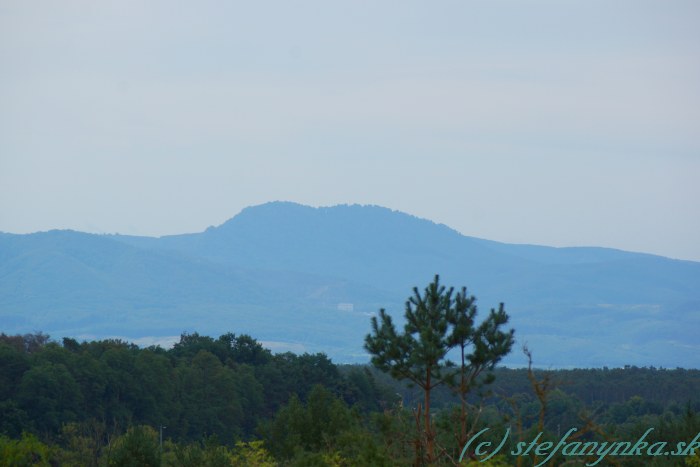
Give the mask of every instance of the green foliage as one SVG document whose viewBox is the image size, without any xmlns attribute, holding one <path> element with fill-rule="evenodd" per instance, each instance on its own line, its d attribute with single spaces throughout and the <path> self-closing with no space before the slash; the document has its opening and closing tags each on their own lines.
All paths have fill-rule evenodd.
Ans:
<svg viewBox="0 0 700 467">
<path fill-rule="evenodd" d="M 408 379 L 424 389 L 429 389 L 444 382 L 454 383 L 454 377 L 463 373 L 464 367 L 455 368 L 448 358 L 448 352 L 456 347 L 463 353 L 462 363 L 470 368 L 491 368 L 510 352 L 513 341 L 513 331 L 504 332 L 499 329 L 509 321 L 501 303 L 498 311 L 492 310 L 486 320 L 476 327 L 474 321 L 477 312 L 474 296 L 468 296 L 465 287 L 455 294 L 453 288 L 447 289 L 439 283 L 439 276 L 435 275 L 434 281 L 427 286 L 421 295 L 416 287 L 406 303 L 404 333 L 398 334 L 391 318 L 384 309 L 380 309 L 379 322 L 375 316 L 371 320 L 372 332 L 366 336 L 365 346 L 372 356 L 373 365 L 399 379 Z"/>
<path fill-rule="evenodd" d="M 458 446 L 466 442 L 466 396 L 484 370 L 491 370 L 512 349 L 514 331 L 501 331 L 502 327 L 509 321 L 502 303 L 497 311 L 492 309 L 489 315 L 478 327 L 474 322 L 477 311 L 474 296 L 468 296 L 465 286 L 455 294 L 454 288 L 446 289 L 436 276 L 421 295 L 415 286 L 405 306 L 405 322 L 403 334 L 398 332 L 391 318 L 384 309 L 380 310 L 379 319 L 371 317 L 371 333 L 365 337 L 365 347 L 372 356 L 372 365 L 398 379 L 407 379 L 423 390 L 423 405 L 418 404 L 416 422 L 422 413 L 423 423 L 421 439 L 416 442 L 416 463 L 422 455 L 425 448 L 425 458 L 428 463 L 436 461 L 434 441 L 436 436 L 431 419 L 431 391 L 444 383 L 459 394 L 463 409 L 458 437 Z M 455 349 L 459 355 L 458 364 L 453 363 L 448 354 Z"/>
<path fill-rule="evenodd" d="M 155 346 L 144 349 L 115 339 L 80 343 L 70 338 L 63 339 L 63 346 L 50 341 L 45 334 L 18 336 L 0 335 L 0 428 L 0 432 L 17 439 L 24 429 L 44 435 L 59 435 L 64 424 L 102 420 L 115 435 L 132 425 L 168 426 L 166 436 L 185 441 L 195 441 L 214 434 L 233 443 L 235 438 L 252 439 L 262 421 L 271 419 L 280 407 L 295 393 L 304 399 L 315 384 L 321 384 L 349 401 L 360 397 L 339 373 L 337 367 L 323 354 L 288 354 L 273 355 L 250 336 L 227 333 L 216 339 L 204 336 L 183 334 L 181 341 L 168 351 Z"/>
<path fill-rule="evenodd" d="M 98 467 L 99 462 L 104 445 L 106 441 L 106 428 L 103 423 L 92 420 L 88 422 L 76 423 L 68 423 L 63 426 L 59 438 L 63 447 L 60 451 L 60 464 L 67 467 L 78 466 Z"/>
<path fill-rule="evenodd" d="M 23 374 L 18 390 L 18 396 L 17 400 L 21 408 L 28 414 L 37 430 L 57 432 L 63 421 L 73 421 L 77 418 L 82 400 L 80 388 L 64 364 L 53 364 L 49 362 L 40 361 L 37 365 L 33 366 Z"/>
<path fill-rule="evenodd" d="M 344 402 L 322 386 L 316 385 L 311 391 L 305 404 L 294 395 L 286 406 L 281 408 L 271 425 L 267 438 L 267 443 L 277 458 L 289 460 L 295 465 L 393 465 L 386 452 L 377 442 L 377 437 L 363 428 L 359 415 L 348 407 Z"/>
<path fill-rule="evenodd" d="M 64 339 L 62 345 L 47 340 L 46 335 L 0 336 L 0 415 L 0 465 L 60 465 L 64 466 L 155 465 L 160 451 L 157 426 L 165 425 L 161 462 L 163 466 L 300 465 L 409 465 L 416 462 L 415 446 L 425 447 L 423 434 L 410 407 L 424 396 L 420 388 L 410 388 L 371 366 L 336 366 L 325 354 L 272 354 L 250 337 L 228 334 L 215 339 L 200 336 L 183 338 L 176 349 L 145 348 L 116 340 L 86 342 Z M 649 440 L 691 441 L 700 430 L 700 371 L 627 367 L 621 369 L 561 370 L 548 372 L 562 384 L 548 394 L 544 438 L 555 441 L 559 430 L 584 426 L 586 413 L 594 418 L 600 431 L 615 440 L 634 440 L 653 426 Z M 480 400 L 474 392 L 469 394 L 466 421 L 477 430 L 487 426 L 493 429 L 487 440 L 497 443 L 502 432 L 517 419 L 523 420 L 522 437 L 527 440 L 536 436 L 539 402 L 533 397 L 526 371 L 496 368 L 497 382 L 489 387 L 495 394 Z M 455 429 L 462 421 L 459 364 L 442 368 L 443 383 L 432 391 L 431 419 L 435 422 L 436 465 L 448 465 L 457 448 Z M 665 459 L 629 458 L 622 465 L 670 465 Z M 505 402 L 505 397 L 518 401 L 514 408 Z M 476 388 L 483 380 L 466 378 Z M 601 435 L 589 432 L 590 439 L 603 439 Z M 518 438 L 514 433 L 504 451 Z M 514 465 L 514 457 L 500 460 Z"/>
<path fill-rule="evenodd" d="M 187 445 L 172 445 L 172 443 L 166 443 L 167 452 L 163 455 L 163 465 L 174 467 L 235 467 L 240 466 L 263 467 L 274 467 L 278 465 L 274 458 L 264 447 L 262 441 L 236 442 L 233 448 L 220 444 L 216 436 L 208 437 L 203 443 L 195 443 Z"/>
<path fill-rule="evenodd" d="M 262 441 L 252 441 L 250 442 L 236 442 L 235 449 L 232 458 L 233 465 L 243 467 L 247 466 L 254 467 L 274 467 L 278 465 L 272 456 L 264 447 Z"/>
<path fill-rule="evenodd" d="M 5 342 L 0 341 L 0 401 L 10 397 L 12 388 L 18 385 L 21 380 L 22 376 L 30 367 L 27 355 L 21 350 Z"/>
<path fill-rule="evenodd" d="M 230 439 L 239 434 L 237 421 L 243 416 L 240 398 L 230 396 L 237 393 L 237 384 L 235 372 L 226 370 L 217 357 L 205 350 L 200 350 L 192 360 L 190 364 L 179 367 L 177 373 L 184 409 L 175 425 L 181 428 L 188 436 L 193 437 L 206 432 L 215 433 L 226 439 Z"/>
<path fill-rule="evenodd" d="M 377 379 L 374 371 L 369 366 L 347 365 L 338 367 L 344 381 L 340 393 L 342 397 L 348 404 L 356 407 L 364 413 L 380 411 L 393 406 L 400 399 L 400 395 L 388 385 Z"/>
<path fill-rule="evenodd" d="M 106 465 L 110 466 L 127 467 L 156 467 L 160 466 L 160 455 L 158 438 L 158 434 L 153 428 L 146 426 L 136 426 L 131 428 L 123 435 L 115 440 L 113 445 L 108 450 L 106 456 Z"/>
<path fill-rule="evenodd" d="M 29 428 L 32 424 L 27 413 L 23 410 L 15 400 L 11 399 L 0 400 L 0 434 L 5 434 L 17 439 L 21 434 L 23 430 Z"/>
<path fill-rule="evenodd" d="M 379 321 L 374 316 L 371 321 L 372 333 L 366 336 L 365 346 L 372 356 L 373 365 L 399 379 L 408 379 L 426 391 L 445 382 L 452 386 L 456 385 L 456 377 L 467 374 L 470 378 L 467 384 L 472 385 L 482 369 L 491 369 L 510 351 L 513 341 L 513 331 L 504 332 L 499 329 L 508 322 L 508 317 L 501 304 L 498 311 L 491 310 L 489 317 L 476 327 L 474 321 L 477 312 L 474 296 L 467 296 L 465 287 L 455 295 L 453 288 L 447 289 L 439 283 L 439 276 L 435 276 L 434 281 L 426 287 L 422 296 L 416 287 L 406 303 L 404 333 L 398 334 L 391 318 L 384 309 L 380 310 Z M 461 365 L 456 367 L 447 354 L 456 347 L 460 350 Z"/>
<path fill-rule="evenodd" d="M 0 436 L 0 467 L 51 466 L 50 450 L 48 446 L 40 441 L 33 434 L 23 433 L 21 439 L 17 440 L 10 439 L 4 436 Z"/>
<path fill-rule="evenodd" d="M 221 444 L 216 436 L 210 436 L 202 443 L 195 443 L 184 446 L 176 445 L 174 449 L 174 456 L 164 455 L 165 465 L 177 467 L 197 467 L 201 466 L 208 467 L 229 467 L 233 465 L 233 454 L 229 447 Z"/>
</svg>

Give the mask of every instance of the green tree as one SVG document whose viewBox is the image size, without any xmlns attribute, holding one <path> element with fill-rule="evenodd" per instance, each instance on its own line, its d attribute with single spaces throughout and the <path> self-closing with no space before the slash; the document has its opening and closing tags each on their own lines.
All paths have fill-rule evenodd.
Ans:
<svg viewBox="0 0 700 467">
<path fill-rule="evenodd" d="M 41 466 L 47 467 L 51 465 L 50 451 L 49 447 L 37 439 L 33 434 L 23 433 L 20 440 L 14 440 L 0 435 L 0 467 Z"/>
<path fill-rule="evenodd" d="M 230 333 L 219 337 L 219 341 L 226 339 L 230 339 L 230 353 L 233 360 L 237 363 L 243 363 L 255 366 L 263 365 L 269 362 L 272 358 L 272 354 L 270 350 L 266 349 L 257 341 L 249 335 L 244 334 L 236 337 Z"/>
<path fill-rule="evenodd" d="M 3 342 L 0 339 L 0 400 L 5 400 L 15 396 L 18 386 L 25 371 L 29 369 L 29 362 L 26 355 L 15 347 Z"/>
<path fill-rule="evenodd" d="M 304 405 L 295 394 L 290 398 L 289 403 L 280 409 L 271 425 L 268 435 L 269 446 L 278 457 L 289 459 L 298 451 L 314 452 L 327 451 L 337 447 L 338 440 L 341 434 L 353 428 L 357 428 L 358 423 L 345 403 L 322 385 L 315 385 L 311 391 Z"/>
<path fill-rule="evenodd" d="M 241 422 L 244 416 L 239 390 L 243 387 L 239 383 L 243 380 L 232 370 L 223 366 L 219 359 L 213 354 L 205 350 L 200 350 L 188 364 L 178 367 L 176 374 L 179 380 L 179 398 L 182 404 L 182 409 L 179 420 L 175 422 L 173 430 L 175 435 L 183 435 L 190 439 L 196 439 L 204 435 L 216 434 L 221 439 L 229 440 L 241 434 Z"/>
<path fill-rule="evenodd" d="M 498 311 L 492 310 L 489 316 L 477 327 L 474 322 L 477 311 L 474 297 L 467 296 L 464 286 L 456 295 L 453 288 L 445 289 L 436 274 L 433 282 L 426 287 L 422 295 L 415 286 L 412 295 L 405 304 L 405 322 L 403 334 L 398 332 L 391 318 L 382 308 L 378 317 L 371 317 L 371 333 L 365 337 L 365 347 L 372 356 L 373 365 L 397 379 L 406 379 L 423 390 L 423 405 L 418 404 L 415 413 L 417 426 L 422 420 L 421 437 L 415 444 L 416 462 L 432 463 L 437 459 L 435 448 L 435 432 L 430 413 L 431 391 L 439 385 L 446 384 L 458 391 L 464 401 L 466 394 L 484 369 L 490 369 L 512 349 L 514 331 L 501 331 L 509 319 L 501 303 Z M 457 366 L 447 355 L 454 349 L 460 350 L 460 362 Z"/>
<path fill-rule="evenodd" d="M 79 386 L 63 364 L 54 364 L 46 362 L 41 362 L 24 373 L 18 390 L 18 401 L 21 407 L 33 421 L 35 427 L 39 432 L 52 433 L 58 432 L 63 422 L 74 421 L 77 417 L 82 397 Z"/>
<path fill-rule="evenodd" d="M 457 348 L 459 361 L 457 370 L 447 374 L 447 383 L 459 397 L 460 402 L 459 429 L 457 436 L 457 446 L 462 446 L 466 443 L 470 434 L 467 429 L 467 395 L 476 385 L 493 383 L 494 375 L 490 372 L 501 359 L 510 352 L 514 341 L 514 331 L 501 331 L 502 326 L 506 325 L 509 319 L 502 302 L 497 310 L 491 309 L 489 315 L 479 326 L 475 327 L 475 318 L 477 313 L 476 300 L 475 296 L 468 296 L 465 286 L 455 296 L 448 311 L 448 321 L 452 327 L 448 343 L 451 348 Z M 488 371 L 487 377 L 481 381 L 480 378 L 484 371 Z M 447 296 L 453 292 L 451 288 Z M 435 284 L 439 279 L 436 275 Z"/>
<path fill-rule="evenodd" d="M 107 458 L 107 466 L 132 467 L 158 467 L 160 464 L 160 454 L 158 440 L 158 434 L 153 428 L 146 426 L 136 426 L 131 428 L 122 436 L 117 439 L 114 446 L 108 451 Z"/>
<path fill-rule="evenodd" d="M 176 415 L 174 408 L 168 402 L 174 399 L 175 391 L 172 382 L 175 377 L 175 372 L 168 358 L 149 349 L 142 349 L 135 358 L 134 364 L 141 386 L 141 396 L 137 403 L 137 411 L 140 423 L 156 426 L 162 424 L 169 425 L 171 418 Z"/>
</svg>

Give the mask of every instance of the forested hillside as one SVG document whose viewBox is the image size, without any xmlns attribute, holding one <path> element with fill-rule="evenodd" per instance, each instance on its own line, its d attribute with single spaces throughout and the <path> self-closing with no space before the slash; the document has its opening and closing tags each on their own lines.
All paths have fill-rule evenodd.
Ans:
<svg viewBox="0 0 700 467">
<path fill-rule="evenodd" d="M 128 342 L 109 340 L 79 342 L 69 337 L 56 342 L 42 334 L 0 335 L 0 465 L 23 465 L 23 458 L 54 465 L 125 465 L 126 459 L 140 459 L 141 465 L 278 465 L 411 465 L 415 432 L 412 409 L 420 394 L 369 366 L 337 366 L 323 354 L 273 354 L 252 337 L 227 333 L 216 338 L 185 333 L 171 350 L 158 347 L 141 348 Z M 586 432 L 588 439 L 636 439 L 650 427 L 656 428 L 649 440 L 690 441 L 700 430 L 700 370 L 629 368 L 616 369 L 535 371 L 495 368 L 495 382 L 469 394 L 471 431 L 490 426 L 496 436 L 509 426 L 527 440 L 542 430 L 552 439 L 574 426 Z M 451 442 L 455 402 L 451 394 L 436 392 L 433 413 L 438 429 L 438 443 L 447 450 L 440 463 L 450 465 L 448 456 L 459 456 L 459 448 Z M 532 382 L 550 381 L 545 397 L 546 406 L 543 430 L 537 426 L 543 403 Z M 622 465 L 649 465 L 650 458 L 621 458 Z M 658 458 L 655 465 L 676 465 L 677 458 Z M 159 439 L 161 426 L 163 435 L 162 454 Z"/>
</svg>

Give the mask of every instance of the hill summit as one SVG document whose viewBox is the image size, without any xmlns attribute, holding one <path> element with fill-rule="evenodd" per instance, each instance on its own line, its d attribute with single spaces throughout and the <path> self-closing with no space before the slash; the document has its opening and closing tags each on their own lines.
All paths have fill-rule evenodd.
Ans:
<svg viewBox="0 0 700 467">
<path fill-rule="evenodd" d="M 167 236 L 157 238 L 55 231 L 24 235 L 0 234 L 0 316 L 6 333 L 43 330 L 55 336 L 97 337 L 118 336 L 142 342 L 174 340 L 182 331 L 251 333 L 278 350 L 324 351 L 338 361 L 366 361 L 362 339 L 369 330 L 369 316 L 384 307 L 401 320 L 404 301 L 414 285 L 423 288 L 437 272 L 445 285 L 466 286 L 476 297 L 482 314 L 504 301 L 519 343 L 527 342 L 539 364 L 549 366 L 604 366 L 638 365 L 700 367 L 700 345 L 692 330 L 700 328 L 700 263 L 603 248 L 562 248 L 507 244 L 466 236 L 444 225 L 378 206 L 346 205 L 316 208 L 288 202 L 274 202 L 247 208 L 223 224 L 198 233 Z M 517 365 L 524 360 L 516 353 L 507 362 Z"/>
</svg>

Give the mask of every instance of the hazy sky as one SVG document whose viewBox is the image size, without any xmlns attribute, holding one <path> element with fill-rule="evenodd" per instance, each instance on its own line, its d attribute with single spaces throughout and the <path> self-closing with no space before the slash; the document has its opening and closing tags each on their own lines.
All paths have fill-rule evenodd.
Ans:
<svg viewBox="0 0 700 467">
<path fill-rule="evenodd" d="M 501 241 L 561 246 L 600 245 L 700 261 L 700 1 L 646 1 L 334 1 L 52 1 L 0 0 L 0 231 L 22 233 L 55 228 L 148 235 L 194 232 L 223 222 L 247 206 L 274 200 L 288 200 L 316 206 L 344 203 L 378 204 L 446 224 L 466 234 Z"/>
</svg>

